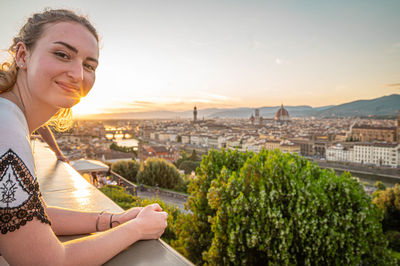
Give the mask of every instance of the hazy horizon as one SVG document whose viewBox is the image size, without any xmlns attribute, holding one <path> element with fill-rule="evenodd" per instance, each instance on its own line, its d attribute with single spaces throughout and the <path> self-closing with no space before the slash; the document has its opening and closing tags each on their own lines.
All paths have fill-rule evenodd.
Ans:
<svg viewBox="0 0 400 266">
<path fill-rule="evenodd" d="M 275 106 L 306 105 L 314 107 L 339 104 L 364 99 L 371 99 L 400 92 L 400 1 L 301 1 L 241 1 L 235 0 L 207 1 L 153 1 L 113 1 L 111 6 L 108 1 L 63 1 L 59 0 L 17 1 L 1 0 L 3 8 L 0 12 L 2 23 L 0 49 L 7 49 L 13 36 L 31 14 L 47 7 L 72 9 L 88 16 L 100 33 L 101 39 L 100 64 L 97 71 L 97 81 L 89 95 L 73 109 L 78 114 L 159 110 L 181 111 L 192 109 L 194 105 L 201 109 L 217 107 L 224 108 Z"/>
</svg>

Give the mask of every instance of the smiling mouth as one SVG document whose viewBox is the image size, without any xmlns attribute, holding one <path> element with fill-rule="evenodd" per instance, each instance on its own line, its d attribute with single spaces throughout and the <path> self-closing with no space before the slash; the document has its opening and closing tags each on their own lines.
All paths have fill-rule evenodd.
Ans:
<svg viewBox="0 0 400 266">
<path fill-rule="evenodd" d="M 77 86 L 70 84 L 58 81 L 55 81 L 55 82 L 60 88 L 69 93 L 80 94 L 80 88 Z"/>
</svg>

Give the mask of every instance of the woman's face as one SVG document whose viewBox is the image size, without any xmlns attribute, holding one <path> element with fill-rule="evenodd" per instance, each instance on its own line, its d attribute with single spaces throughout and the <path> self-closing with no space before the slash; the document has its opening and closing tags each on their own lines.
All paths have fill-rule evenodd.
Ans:
<svg viewBox="0 0 400 266">
<path fill-rule="evenodd" d="M 46 25 L 44 31 L 31 50 L 27 52 L 25 60 L 27 77 L 27 86 L 31 95 L 46 104 L 59 108 L 69 108 L 78 103 L 81 97 L 86 96 L 92 87 L 95 81 L 95 71 L 98 64 L 99 49 L 97 40 L 87 28 L 77 23 L 71 22 L 61 22 L 59 23 Z"/>
</svg>

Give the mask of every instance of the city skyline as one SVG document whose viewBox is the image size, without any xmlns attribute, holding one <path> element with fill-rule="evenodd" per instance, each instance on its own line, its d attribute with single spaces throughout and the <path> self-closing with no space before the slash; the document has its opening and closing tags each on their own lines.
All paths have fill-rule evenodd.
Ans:
<svg viewBox="0 0 400 266">
<path fill-rule="evenodd" d="M 71 1 L 67 4 L 61 1 L 25 1 L 13 2 L 5 0 L 1 4 L 8 7 L 0 10 L 3 19 L 0 49 L 7 49 L 13 37 L 29 15 L 46 7 L 59 8 L 71 8 L 88 16 L 100 33 L 101 39 L 100 63 L 97 73 L 97 81 L 88 97 L 73 109 L 78 114 L 135 111 L 139 112 L 160 110 L 181 111 L 191 109 L 195 104 L 202 109 L 216 107 L 225 108 L 288 105 L 309 105 L 315 107 L 327 105 L 337 105 L 342 103 L 400 93 L 400 19 L 398 15 L 400 2 L 394 1 L 377 2 L 373 1 L 330 2 L 310 1 L 300 2 L 222 1 L 114 1 L 111 7 L 104 1 Z"/>
</svg>

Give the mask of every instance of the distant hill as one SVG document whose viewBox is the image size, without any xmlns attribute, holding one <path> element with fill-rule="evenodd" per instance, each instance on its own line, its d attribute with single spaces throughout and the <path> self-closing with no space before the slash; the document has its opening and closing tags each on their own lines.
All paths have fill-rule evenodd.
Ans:
<svg viewBox="0 0 400 266">
<path fill-rule="evenodd" d="M 374 116 L 391 115 L 395 115 L 400 109 L 400 94 L 392 94 L 394 95 L 385 96 L 378 98 L 370 100 L 360 100 L 331 107 L 324 110 L 316 111 L 314 115 L 321 117 L 348 116 Z"/>
<path fill-rule="evenodd" d="M 359 100 L 339 105 L 332 105 L 313 108 L 313 107 L 304 105 L 302 106 L 284 106 L 288 111 L 291 117 L 308 117 L 312 116 L 319 117 L 326 117 L 381 116 L 396 116 L 400 108 L 400 94 L 391 95 L 369 100 Z M 94 119 L 165 119 L 188 118 L 193 117 L 193 110 L 183 111 L 184 112 L 162 111 L 135 112 L 104 114 L 88 115 L 79 118 Z M 255 108 L 245 107 L 239 108 L 211 108 L 198 110 L 198 119 L 207 118 L 249 118 L 254 112 Z M 259 107 L 260 115 L 264 118 L 273 118 L 280 106 L 274 106 L 270 107 Z"/>
</svg>

